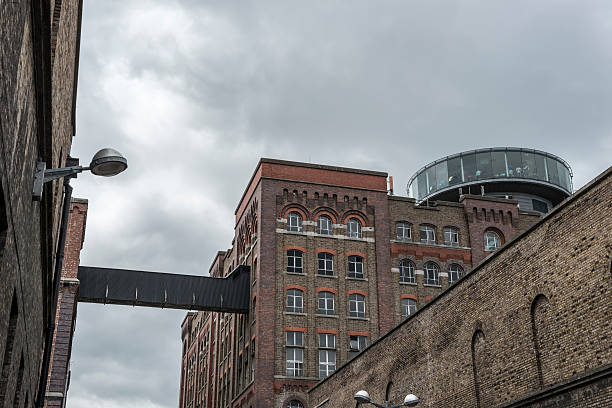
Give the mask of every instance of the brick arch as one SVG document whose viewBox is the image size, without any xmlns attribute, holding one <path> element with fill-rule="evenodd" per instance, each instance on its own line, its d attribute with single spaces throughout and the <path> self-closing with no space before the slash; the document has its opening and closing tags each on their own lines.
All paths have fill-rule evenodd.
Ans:
<svg viewBox="0 0 612 408">
<path fill-rule="evenodd" d="M 328 287 L 319 287 L 315 289 L 315 292 L 319 293 L 320 292 L 329 292 L 334 294 L 338 294 L 338 291 L 335 289 Z"/>
<path fill-rule="evenodd" d="M 366 259 L 367 258 L 367 254 L 357 251 L 349 251 L 345 253 L 346 258 L 347 257 L 352 256 L 358 256 L 364 258 L 362 259 Z"/>
<path fill-rule="evenodd" d="M 368 293 L 364 291 L 355 289 L 353 290 L 346 291 L 347 295 L 354 294 L 359 294 L 365 297 L 368 297 Z"/>
<path fill-rule="evenodd" d="M 483 236 L 488 232 L 493 232 L 497 233 L 500 238 L 501 242 L 501 246 L 505 244 L 505 236 L 503 232 L 499 229 L 495 227 L 491 226 L 489 227 L 487 227 L 483 232 Z"/>
<path fill-rule="evenodd" d="M 346 224 L 350 218 L 354 218 L 358 219 L 361 223 L 363 228 L 369 226 L 369 224 L 367 216 L 360 211 L 356 210 L 349 210 L 345 212 L 344 212 L 342 216 L 342 224 Z"/>
<path fill-rule="evenodd" d="M 551 382 L 550 373 L 552 367 L 550 367 L 550 353 L 554 347 L 552 343 L 551 333 L 553 328 L 552 313 L 552 307 L 548 297 L 540 293 L 533 300 L 531 304 L 530 311 L 532 335 L 533 344 L 536 361 L 536 366 L 539 386 L 543 387 Z"/>
<path fill-rule="evenodd" d="M 296 395 L 291 395 L 288 397 L 283 401 L 282 408 L 287 408 L 290 402 L 294 400 L 299 401 L 302 405 L 305 408 L 307 408 L 307 405 L 305 401 L 302 396 Z"/>
<path fill-rule="evenodd" d="M 329 216 L 332 220 L 332 223 L 337 224 L 340 218 L 337 212 L 333 209 L 329 207 L 326 207 L 322 206 L 317 208 L 312 212 L 312 218 L 316 221 L 320 215 L 325 215 Z"/>
<path fill-rule="evenodd" d="M 290 290 L 291 289 L 295 289 L 299 290 L 303 292 L 306 292 L 306 287 L 299 285 L 293 284 L 289 284 L 284 286 L 284 291 Z"/>
<path fill-rule="evenodd" d="M 300 204 L 296 203 L 291 203 L 287 205 L 281 210 L 282 219 L 283 218 L 287 218 L 289 213 L 294 211 L 299 213 L 302 217 L 302 220 L 305 221 L 310 220 L 310 213 L 307 208 Z"/>
<path fill-rule="evenodd" d="M 408 294 L 402 294 L 401 296 L 400 294 L 400 299 L 411 299 L 417 301 L 418 301 L 418 297 L 416 295 Z"/>
</svg>

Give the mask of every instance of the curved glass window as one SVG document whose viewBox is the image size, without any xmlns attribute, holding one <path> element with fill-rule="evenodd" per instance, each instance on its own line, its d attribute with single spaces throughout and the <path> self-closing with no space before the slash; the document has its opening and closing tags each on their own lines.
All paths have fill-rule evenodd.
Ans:
<svg viewBox="0 0 612 408">
<path fill-rule="evenodd" d="M 458 184 L 463 181 L 462 172 L 462 166 L 460 157 L 456 157 L 448 160 L 447 162 L 448 184 L 451 185 Z"/>
<path fill-rule="evenodd" d="M 499 235 L 499 234 L 494 231 L 487 231 L 485 234 L 485 251 L 494 251 L 500 248 L 501 246 L 501 239 Z"/>
</svg>

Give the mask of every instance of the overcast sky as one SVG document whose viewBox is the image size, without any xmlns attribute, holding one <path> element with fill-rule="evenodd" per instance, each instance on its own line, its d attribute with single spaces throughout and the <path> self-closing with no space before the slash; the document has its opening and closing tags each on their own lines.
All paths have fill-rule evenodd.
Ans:
<svg viewBox="0 0 612 408">
<path fill-rule="evenodd" d="M 89 212 L 81 264 L 205 275 L 216 252 L 229 247 L 233 236 L 233 212 L 260 156 L 385 171 L 394 176 L 396 194 L 404 194 L 407 181 L 418 168 L 442 156 L 479 147 L 516 146 L 537 148 L 563 157 L 573 167 L 575 188 L 583 185 L 612 163 L 612 3 L 608 1 L 355 1 L 236 1 L 84 1 L 77 112 L 77 133 L 71 154 L 86 164 L 100 147 L 115 147 L 129 159 L 128 171 L 110 180 L 84 174 L 72 182 L 76 196 L 89 199 Z M 180 363 L 180 325 L 185 313 L 180 311 L 79 304 L 68 408 L 178 407 Z"/>
</svg>

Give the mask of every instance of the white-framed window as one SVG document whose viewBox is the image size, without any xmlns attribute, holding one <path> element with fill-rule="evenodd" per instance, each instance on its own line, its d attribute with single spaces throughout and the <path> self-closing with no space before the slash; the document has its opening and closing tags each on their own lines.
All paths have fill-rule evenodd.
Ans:
<svg viewBox="0 0 612 408">
<path fill-rule="evenodd" d="M 298 289 L 288 289 L 287 292 L 287 312 L 299 313 L 303 313 L 303 292 Z"/>
<path fill-rule="evenodd" d="M 335 334 L 324 333 L 320 333 L 318 337 L 319 339 L 319 348 L 328 348 L 335 349 L 335 338 L 336 338 Z"/>
<path fill-rule="evenodd" d="M 424 282 L 425 284 L 434 285 L 439 285 L 439 269 L 437 265 L 435 263 L 431 262 L 427 262 L 424 266 Z"/>
<path fill-rule="evenodd" d="M 448 270 L 448 274 L 449 284 L 453 284 L 461 278 L 463 274 L 463 270 L 459 265 L 455 264 L 451 264 Z"/>
<path fill-rule="evenodd" d="M 330 217 L 326 215 L 322 215 L 318 218 L 317 223 L 317 233 L 325 235 L 332 235 L 332 221 Z"/>
<path fill-rule="evenodd" d="M 350 218 L 348 221 L 347 226 L 347 235 L 348 237 L 357 238 L 361 238 L 362 236 L 362 225 L 360 221 L 358 219 L 354 218 Z"/>
<path fill-rule="evenodd" d="M 291 400 L 286 406 L 286 408 L 304 408 L 303 404 L 300 401 L 296 400 Z"/>
<path fill-rule="evenodd" d="M 286 347 L 286 376 L 304 376 L 303 365 L 303 349 L 295 347 Z"/>
<path fill-rule="evenodd" d="M 324 291 L 320 291 L 322 292 L 318 292 L 318 306 L 317 313 L 325 315 L 335 315 L 334 302 L 334 294 L 330 292 Z"/>
<path fill-rule="evenodd" d="M 288 214 L 287 223 L 287 229 L 288 231 L 297 232 L 302 232 L 302 216 L 297 212 L 291 212 Z"/>
<path fill-rule="evenodd" d="M 417 306 L 416 300 L 408 298 L 401 299 L 402 318 L 406 318 L 410 315 L 416 312 Z"/>
<path fill-rule="evenodd" d="M 349 316 L 354 317 L 358 317 L 365 318 L 365 296 L 358 294 L 349 294 Z"/>
<path fill-rule="evenodd" d="M 303 254 L 302 252 L 298 250 L 293 249 L 287 251 L 287 272 L 296 273 L 303 273 L 303 264 L 302 260 Z"/>
<path fill-rule="evenodd" d="M 317 256 L 318 263 L 318 267 L 317 271 L 318 275 L 333 276 L 334 273 L 333 268 L 333 254 L 324 252 L 320 252 Z"/>
<path fill-rule="evenodd" d="M 348 277 L 354 278 L 358 278 L 362 279 L 364 278 L 363 267 L 363 258 L 360 256 L 352 255 L 348 257 Z"/>
<path fill-rule="evenodd" d="M 435 229 L 433 226 L 429 225 L 420 225 L 420 239 L 421 243 L 427 243 L 431 244 L 435 243 Z"/>
<path fill-rule="evenodd" d="M 367 344 L 367 336 L 351 335 L 349 337 L 349 358 L 352 358 L 358 354 L 366 348 Z"/>
<path fill-rule="evenodd" d="M 458 245 L 459 247 L 459 240 L 458 236 L 459 232 L 457 228 L 451 227 L 445 227 L 444 230 L 444 245 L 457 247 Z"/>
<path fill-rule="evenodd" d="M 495 251 L 501 247 L 501 239 L 499 235 L 499 234 L 494 231 L 487 231 L 485 234 L 485 251 Z"/>
<path fill-rule="evenodd" d="M 324 378 L 328 376 L 334 372 L 336 368 L 336 350 L 320 349 L 319 352 L 319 377 Z"/>
<path fill-rule="evenodd" d="M 303 336 L 304 336 L 303 332 L 299 331 L 287 331 L 286 334 L 286 346 L 302 347 L 303 345 Z"/>
<path fill-rule="evenodd" d="M 411 224 L 403 222 L 398 222 L 396 225 L 397 240 L 404 241 L 411 241 Z"/>
<path fill-rule="evenodd" d="M 400 263 L 400 282 L 403 283 L 415 283 L 415 278 L 414 267 L 413 263 L 407 260 L 402 260 Z"/>
</svg>

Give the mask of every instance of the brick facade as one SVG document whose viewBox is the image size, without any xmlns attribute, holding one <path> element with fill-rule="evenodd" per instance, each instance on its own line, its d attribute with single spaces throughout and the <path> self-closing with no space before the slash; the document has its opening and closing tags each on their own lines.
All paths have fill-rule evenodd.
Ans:
<svg viewBox="0 0 612 408">
<path fill-rule="evenodd" d="M 57 1 L 5 1 L 0 4 L 0 57 L 2 68 L 0 72 L 0 361 L 2 365 L 0 377 L 0 406 L 31 407 L 36 400 L 45 340 L 52 322 L 53 310 L 53 278 L 55 269 L 63 198 L 61 180 L 46 184 L 41 202 L 32 202 L 33 175 L 37 160 L 44 160 L 48 168 L 60 167 L 65 163 L 75 131 L 74 114 L 79 46 L 81 2 L 77 0 Z"/>
<path fill-rule="evenodd" d="M 371 346 L 357 358 L 344 366 L 309 391 L 309 406 L 331 408 L 355 405 L 353 394 L 362 389 L 367 390 L 374 401 L 381 402 L 388 396 L 392 403 L 400 403 L 406 394 L 413 393 L 421 399 L 420 407 L 612 407 L 612 351 L 610 335 L 612 308 L 611 262 L 612 240 L 609 232 L 612 227 L 612 167 L 599 177 L 556 208 L 537 224 L 481 263 L 457 283 Z"/>
<path fill-rule="evenodd" d="M 224 276 L 240 263 L 252 266 L 252 298 L 254 308 L 248 316 L 213 313 L 189 313 L 182 325 L 183 349 L 180 408 L 225 407 L 286 407 L 290 401 L 298 401 L 306 408 L 308 399 L 307 390 L 320 380 L 320 353 L 335 359 L 335 367 L 345 364 L 358 352 L 350 347 L 369 345 L 402 321 L 402 298 L 415 300 L 418 309 L 449 287 L 448 269 L 458 265 L 464 275 L 473 268 L 475 258 L 484 258 L 484 247 L 476 249 L 483 241 L 478 235 L 491 226 L 497 226 L 495 217 L 478 223 L 479 232 L 473 232 L 466 204 L 503 212 L 514 211 L 512 229 L 500 226 L 507 241 L 541 218 L 537 214 L 519 211 L 515 201 L 478 196 L 465 196 L 461 203 L 430 202 L 428 206 L 417 206 L 414 200 L 387 194 L 387 173 L 266 159 L 262 158 L 236 210 L 236 233 L 231 249 L 218 254 L 211 268 L 211 276 Z M 403 260 L 414 264 L 415 281 L 411 283 L 400 282 L 400 264 Z M 437 284 L 425 284 L 423 271 L 428 263 L 437 265 L 439 276 Z M 435 242 L 422 243 L 418 237 L 421 224 L 435 229 Z M 324 274 L 318 273 L 319 254 L 329 254 L 334 270 Z M 396 225 L 400 221 L 411 225 L 411 241 L 397 239 Z M 444 227 L 454 227 L 459 235 L 457 245 L 444 244 Z M 302 356 L 302 363 L 296 371 L 286 369 L 287 354 Z M 320 233 L 316 224 L 322 215 L 332 219 L 329 234 Z M 348 223 L 351 218 L 361 223 L 361 236 L 348 237 Z M 291 231 L 287 223 L 291 213 L 300 214 L 301 231 Z M 299 297 L 301 309 L 287 310 L 288 290 Z M 301 253 L 298 270 L 288 270 L 288 251 L 294 256 Z M 349 273 L 349 259 L 362 260 L 361 274 Z M 287 345 L 287 335 L 294 331 L 303 341 L 297 346 Z M 319 336 L 325 334 L 335 341 L 332 347 L 321 347 Z M 322 292 L 328 299 L 320 311 L 318 298 Z M 201 343 L 204 337 L 210 339 L 206 347 Z"/>
</svg>

